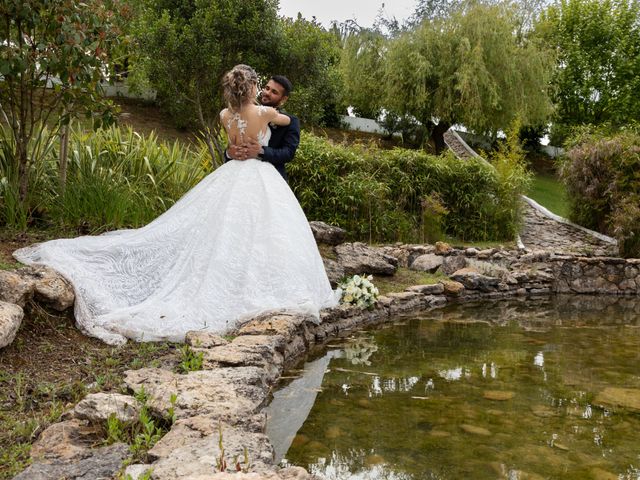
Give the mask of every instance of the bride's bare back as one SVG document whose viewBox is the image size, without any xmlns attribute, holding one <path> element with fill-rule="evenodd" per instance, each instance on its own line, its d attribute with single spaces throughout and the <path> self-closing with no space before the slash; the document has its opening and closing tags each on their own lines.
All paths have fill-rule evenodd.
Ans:
<svg viewBox="0 0 640 480">
<path fill-rule="evenodd" d="M 250 141 L 257 141 L 265 135 L 269 122 L 281 126 L 290 124 L 290 118 L 286 115 L 279 113 L 275 108 L 251 104 L 244 104 L 240 111 L 235 112 L 227 108 L 223 109 L 220 114 L 220 118 L 228 136 L 230 145 L 241 145 Z"/>
</svg>

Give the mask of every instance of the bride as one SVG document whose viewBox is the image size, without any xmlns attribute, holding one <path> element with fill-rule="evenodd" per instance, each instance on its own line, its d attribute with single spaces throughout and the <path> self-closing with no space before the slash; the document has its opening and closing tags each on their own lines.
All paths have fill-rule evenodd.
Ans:
<svg viewBox="0 0 640 480">
<path fill-rule="evenodd" d="M 45 264 L 55 269 L 71 282 L 76 293 L 75 318 L 81 330 L 110 344 L 123 344 L 128 338 L 140 341 L 183 341 L 186 331 L 203 330 L 219 333 L 231 331 L 244 321 L 264 311 L 287 309 L 311 314 L 318 318 L 319 309 L 337 304 L 337 294 L 332 290 L 306 217 L 287 183 L 271 164 L 255 159 L 229 161 L 206 177 L 171 208 L 149 224 L 139 229 L 113 231 L 102 235 L 55 240 L 16 250 L 13 257 L 26 264 Z M 258 81 L 256 73 L 248 66 L 238 65 L 224 76 L 223 87 L 227 107 L 219 114 L 231 144 L 240 144 L 249 139 L 256 139 L 265 147 L 270 139 L 269 121 L 279 126 L 288 124 L 289 118 L 270 107 L 258 106 L 255 101 Z"/>
</svg>

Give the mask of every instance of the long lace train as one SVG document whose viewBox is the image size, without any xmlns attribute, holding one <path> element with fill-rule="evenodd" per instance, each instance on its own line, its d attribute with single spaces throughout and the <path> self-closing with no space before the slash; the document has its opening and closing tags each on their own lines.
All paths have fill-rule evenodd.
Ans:
<svg viewBox="0 0 640 480">
<path fill-rule="evenodd" d="M 171 340 L 182 341 L 187 330 L 205 330 L 223 333 L 236 327 L 238 323 L 255 314 L 274 309 L 290 309 L 318 315 L 319 309 L 337 304 L 336 293 L 332 291 L 312 233 L 302 209 L 287 184 L 271 165 L 257 160 L 230 161 L 210 174 L 166 212 L 149 224 L 139 229 L 114 231 L 103 235 L 54 240 L 18 250 L 13 256 L 25 264 L 46 264 L 63 274 L 73 285 L 76 293 L 75 316 L 79 327 L 88 334 L 111 344 L 124 343 L 127 337 L 141 341 Z"/>
</svg>

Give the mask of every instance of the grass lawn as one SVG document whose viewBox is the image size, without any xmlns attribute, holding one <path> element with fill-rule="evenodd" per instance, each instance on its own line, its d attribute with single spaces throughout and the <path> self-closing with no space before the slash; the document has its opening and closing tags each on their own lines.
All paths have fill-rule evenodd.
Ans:
<svg viewBox="0 0 640 480">
<path fill-rule="evenodd" d="M 534 178 L 530 189 L 527 195 L 528 196 L 557 215 L 567 218 L 569 214 L 569 206 L 565 189 L 561 182 L 553 174 L 545 174 L 537 173 Z"/>
</svg>

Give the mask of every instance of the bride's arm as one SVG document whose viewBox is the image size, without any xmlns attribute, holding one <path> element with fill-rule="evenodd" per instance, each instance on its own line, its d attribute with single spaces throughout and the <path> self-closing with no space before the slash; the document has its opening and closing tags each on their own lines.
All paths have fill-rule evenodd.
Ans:
<svg viewBox="0 0 640 480">
<path fill-rule="evenodd" d="M 275 108 L 270 107 L 270 116 L 269 123 L 271 123 L 280 126 L 286 126 L 290 124 L 291 120 L 289 116 L 278 112 Z"/>
</svg>

